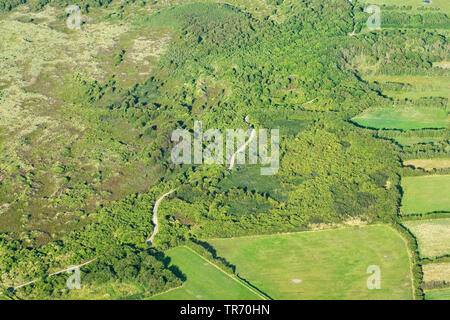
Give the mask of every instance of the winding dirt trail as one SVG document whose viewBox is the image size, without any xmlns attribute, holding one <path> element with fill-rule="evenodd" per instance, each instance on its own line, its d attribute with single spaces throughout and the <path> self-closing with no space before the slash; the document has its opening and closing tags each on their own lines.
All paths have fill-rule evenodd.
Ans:
<svg viewBox="0 0 450 320">
<path fill-rule="evenodd" d="M 163 199 L 174 192 L 177 189 L 172 189 L 164 194 L 159 198 L 157 200 L 153 208 L 153 214 L 152 221 L 155 227 L 151 236 L 145 242 L 151 245 L 153 241 L 159 230 L 158 218 L 157 216 L 158 212 L 158 208 Z M 30 281 L 17 286 L 12 288 L 13 291 L 26 286 L 34 283 L 43 278 L 49 277 L 73 270 L 89 264 L 96 260 L 98 258 L 94 258 L 82 264 L 73 266 L 67 268 L 47 275 L 41 278 Z M 249 138 L 233 155 L 230 162 L 229 170 L 233 169 L 235 162 L 236 155 L 240 152 L 244 151 L 250 142 L 256 137 L 256 131 L 253 127 Z M 248 118 L 250 116 L 245 116 L 245 122 L 250 125 Z M 0 294 L 4 294 L 1 291 Z"/>
<path fill-rule="evenodd" d="M 228 170 L 232 170 L 235 164 L 235 159 L 238 153 L 241 152 L 245 151 L 246 148 L 249 143 L 255 138 L 256 134 L 256 130 L 254 129 L 252 129 L 249 139 L 233 154 L 231 159 L 230 161 L 230 165 L 228 169 Z"/>
<path fill-rule="evenodd" d="M 153 209 L 153 213 L 152 222 L 153 222 L 155 226 L 152 234 L 148 240 L 146 240 L 146 243 L 151 244 L 153 243 L 154 238 L 157 234 L 159 229 L 158 220 L 157 216 L 158 208 L 162 200 L 167 196 L 171 194 L 176 190 L 174 189 L 173 189 L 168 192 L 164 194 L 156 201 Z"/>
<path fill-rule="evenodd" d="M 94 258 L 84 263 L 78 265 L 72 266 L 62 270 L 46 275 L 41 278 L 35 279 L 25 283 L 19 285 L 11 288 L 13 292 L 14 291 L 21 288 L 32 284 L 36 282 L 41 279 L 43 279 L 63 273 L 79 268 L 80 268 L 93 262 L 98 258 Z M 153 216 L 152 220 L 155 226 L 153 233 L 149 239 L 145 242 L 151 244 L 154 238 L 158 232 L 158 221 L 157 214 L 158 208 L 161 202 L 165 197 L 169 195 L 175 191 L 175 189 L 173 189 L 168 192 L 162 195 L 155 203 L 153 210 Z M 0 294 L 4 294 L 1 291 Z"/>
<path fill-rule="evenodd" d="M 172 189 L 157 199 L 153 208 L 153 214 L 152 221 L 154 225 L 155 226 L 152 234 L 149 239 L 146 240 L 146 243 L 151 245 L 153 243 L 154 239 L 157 234 L 159 230 L 158 217 L 157 218 L 158 212 L 158 208 L 162 200 L 169 195 L 173 193 L 176 189 Z M 256 131 L 253 127 L 249 138 L 232 156 L 228 170 L 229 170 L 233 169 L 235 162 L 236 155 L 240 152 L 244 151 L 249 143 L 255 138 L 256 134 Z M 250 125 L 249 120 L 249 116 L 247 115 L 244 120 L 248 125 Z"/>
<path fill-rule="evenodd" d="M 62 270 L 49 274 L 41 278 L 32 280 L 14 287 L 12 287 L 12 291 L 14 291 L 21 288 L 32 284 L 36 282 L 41 279 L 47 278 L 53 276 L 66 272 L 79 268 L 80 268 L 93 262 L 98 258 L 94 258 L 84 263 L 78 265 L 72 266 Z M 152 220 L 155 226 L 154 230 L 151 236 L 147 241 L 145 242 L 150 244 L 152 243 L 154 238 L 158 232 L 158 221 L 157 214 L 158 208 L 161 202 L 165 197 L 169 195 L 175 191 L 175 189 L 173 189 L 168 192 L 164 194 L 156 201 L 154 206 L 153 209 L 153 216 Z M 1 295 L 4 292 L 0 292 Z"/>
<path fill-rule="evenodd" d="M 74 270 L 75 269 L 80 268 L 93 262 L 98 258 L 94 258 L 84 263 L 78 265 L 72 266 L 62 270 L 52 273 L 42 277 L 43 278 L 36 279 L 14 287 L 12 287 L 13 292 L 14 291 L 20 288 L 27 286 L 36 282 L 41 279 L 43 279 L 56 275 L 70 271 Z"/>
<path fill-rule="evenodd" d="M 235 159 L 238 153 L 241 152 L 245 151 L 246 148 L 249 143 L 255 138 L 256 134 L 256 130 L 252 127 L 252 130 L 249 139 L 233 154 L 231 159 L 230 160 L 230 165 L 228 169 L 228 170 L 232 170 L 234 166 L 235 162 Z M 247 115 L 244 120 L 248 125 L 250 125 L 249 120 L 249 115 Z"/>
</svg>

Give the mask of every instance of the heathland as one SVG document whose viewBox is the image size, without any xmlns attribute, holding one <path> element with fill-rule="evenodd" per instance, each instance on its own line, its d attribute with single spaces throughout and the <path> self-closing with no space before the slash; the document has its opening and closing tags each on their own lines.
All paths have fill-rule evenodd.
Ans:
<svg viewBox="0 0 450 320">
<path fill-rule="evenodd" d="M 420 267 L 425 258 L 417 256 L 413 236 L 398 226 L 409 223 L 399 212 L 418 218 L 427 212 L 448 211 L 448 168 L 437 168 L 432 176 L 418 177 L 429 173 L 403 165 L 403 161 L 414 159 L 441 159 L 449 157 L 448 95 L 449 27 L 448 6 L 444 1 L 415 5 L 412 0 L 399 1 L 395 6 L 383 0 L 381 30 L 367 29 L 366 2 L 338 0 L 233 0 L 177 1 L 75 0 L 71 3 L 80 7 L 80 29 L 68 29 L 67 21 L 75 16 L 66 12 L 67 2 L 59 0 L 0 0 L 0 267 L 0 289 L 3 298 L 24 299 L 105 298 L 147 298 L 163 292 L 179 297 L 193 296 L 188 289 L 205 298 L 216 298 L 215 291 L 201 286 L 203 281 L 228 298 L 226 287 L 239 297 L 249 298 L 252 286 L 273 297 L 367 298 L 412 298 L 410 268 L 413 272 L 414 298 L 422 299 L 424 286 Z M 177 129 L 191 130 L 195 121 L 202 121 L 204 129 L 280 129 L 278 174 L 271 176 L 260 176 L 260 164 L 236 166 L 230 171 L 226 165 L 178 165 L 171 162 L 172 132 Z M 271 237 L 282 243 L 294 238 L 285 248 L 295 259 L 276 250 L 268 239 L 264 244 L 290 269 L 289 278 L 275 279 L 284 267 L 259 257 L 260 244 L 238 258 L 226 253 L 235 269 L 215 256 L 208 239 L 269 235 L 352 223 L 361 228 Z M 378 291 L 366 291 L 367 266 L 379 264 L 387 285 Z M 70 291 L 65 284 L 69 274 L 47 275 L 91 261 L 81 268 L 81 289 Z M 171 189 L 177 190 L 162 201 L 158 209 L 159 231 L 151 248 L 146 241 L 155 229 L 151 216 L 156 200 Z M 199 241 L 205 251 L 200 255 L 226 271 L 231 277 L 179 247 Z M 425 255 L 443 254 L 447 242 L 445 231 L 432 241 L 437 251 Z M 252 266 L 252 258 L 274 269 L 262 270 Z M 335 282 L 310 281 L 324 276 L 327 270 Z M 411 260 L 404 242 L 390 227 L 400 230 L 410 249 Z M 237 282 L 233 270 L 250 283 L 246 287 Z M 303 270 L 297 259 L 304 259 L 312 271 Z M 219 244 L 238 240 L 210 240 L 220 251 Z M 204 281 L 195 271 L 206 269 Z M 324 270 L 316 269 L 314 261 L 321 261 Z M 211 277 L 225 283 L 223 291 Z M 301 290 L 310 285 L 310 295 Z"/>
</svg>

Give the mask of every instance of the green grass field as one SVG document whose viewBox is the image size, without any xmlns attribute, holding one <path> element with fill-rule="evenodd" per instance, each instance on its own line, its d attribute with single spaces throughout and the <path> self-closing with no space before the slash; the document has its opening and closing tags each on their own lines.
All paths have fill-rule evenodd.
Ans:
<svg viewBox="0 0 450 320">
<path fill-rule="evenodd" d="M 409 131 L 405 131 L 407 132 L 388 130 L 378 131 L 377 134 L 381 137 L 394 140 L 399 144 L 403 146 L 412 146 L 418 144 L 435 144 L 444 143 L 445 140 L 450 139 L 449 133 L 450 133 L 447 129 L 442 129 L 438 130 L 430 129 L 431 130 Z"/>
<path fill-rule="evenodd" d="M 375 225 L 363 227 L 311 232 L 211 240 L 207 241 L 217 250 L 218 255 L 223 257 L 236 266 L 238 274 L 274 299 L 412 299 L 411 277 L 408 254 L 404 240 L 388 226 Z M 365 272 L 370 265 L 378 265 L 381 270 L 381 290 L 371 290 L 367 289 L 367 280 L 370 275 Z"/>
<path fill-rule="evenodd" d="M 427 107 L 416 107 L 407 106 L 403 107 L 377 108 L 370 108 L 352 119 L 353 121 L 362 126 L 370 128 L 383 129 L 394 129 L 405 130 L 431 128 L 445 128 L 449 122 L 449 117 L 447 111 L 443 109 Z"/>
<path fill-rule="evenodd" d="M 394 139 L 401 145 L 404 146 L 413 146 L 411 145 L 422 143 L 420 144 L 434 143 L 442 141 L 446 138 L 442 137 L 434 137 L 436 136 L 428 137 L 416 137 L 414 136 L 410 137 L 406 137 L 400 136 Z"/>
<path fill-rule="evenodd" d="M 394 98 L 401 99 L 407 98 L 411 100 L 418 99 L 424 97 L 449 97 L 450 91 L 449 85 L 450 80 L 450 76 L 430 75 L 391 75 L 377 74 L 375 75 L 368 75 L 363 78 L 367 81 L 382 83 L 396 83 L 408 85 L 408 87 L 406 87 L 401 90 L 383 90 L 383 94 Z"/>
<path fill-rule="evenodd" d="M 430 258 L 442 256 L 450 253 L 450 218 L 444 219 L 422 220 L 407 221 L 402 224 L 409 229 L 413 233 L 417 240 L 419 247 L 420 255 L 423 257 L 428 257 Z"/>
<path fill-rule="evenodd" d="M 444 263 L 438 263 L 426 264 L 422 266 L 423 275 L 423 280 L 425 283 L 440 282 L 442 283 L 445 282 L 447 283 L 450 282 L 450 263 Z"/>
<path fill-rule="evenodd" d="M 429 171 L 433 169 L 441 169 L 450 168 L 450 159 L 448 158 L 436 158 L 434 159 L 413 159 L 405 161 L 402 163 L 406 166 L 412 166 L 415 168 L 422 168 L 428 171 Z"/>
<path fill-rule="evenodd" d="M 404 214 L 423 213 L 447 211 L 450 211 L 450 197 L 448 196 L 450 193 L 450 175 L 432 175 L 428 176 L 403 177 L 401 184 L 404 194 L 402 199 L 401 212 Z"/>
<path fill-rule="evenodd" d="M 381 5 L 412 6 L 413 10 L 420 7 L 431 8 L 439 8 L 443 12 L 450 13 L 450 2 L 447 0 L 432 0 L 431 4 L 426 3 L 422 0 L 364 0 L 363 3 Z"/>
<path fill-rule="evenodd" d="M 165 293 L 152 297 L 152 299 L 161 300 L 217 300 L 221 299 L 226 300 L 242 300 L 246 299 L 253 300 L 259 300 L 262 298 L 237 279 L 223 272 L 214 265 L 201 257 L 190 249 L 185 247 L 179 247 L 174 249 L 169 250 L 167 254 L 171 259 L 171 264 L 177 266 L 186 277 L 186 282 L 181 287 Z"/>
<path fill-rule="evenodd" d="M 415 100 L 422 98 L 429 97 L 440 97 L 444 98 L 450 96 L 450 91 L 445 88 L 431 88 L 414 88 L 410 90 L 400 91 L 389 90 L 383 91 L 383 94 L 387 95 L 387 96 L 402 100 L 404 99 Z"/>
<path fill-rule="evenodd" d="M 450 288 L 448 288 L 444 289 L 432 290 L 425 293 L 425 300 L 450 300 Z"/>
</svg>

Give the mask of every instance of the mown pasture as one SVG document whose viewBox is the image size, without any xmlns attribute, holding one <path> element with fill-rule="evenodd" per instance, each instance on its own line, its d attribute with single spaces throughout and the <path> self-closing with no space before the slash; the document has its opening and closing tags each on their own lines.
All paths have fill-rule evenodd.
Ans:
<svg viewBox="0 0 450 320">
<path fill-rule="evenodd" d="M 172 266 L 176 266 L 185 275 L 186 280 L 182 287 L 173 290 L 165 293 L 154 296 L 152 299 L 161 300 L 215 300 L 219 299 L 228 300 L 242 300 L 246 299 L 251 300 L 258 300 L 263 298 L 232 275 L 227 274 L 212 263 L 203 258 L 187 247 L 178 247 L 168 251 L 167 254 L 170 257 Z"/>
<path fill-rule="evenodd" d="M 447 289 L 440 289 L 428 291 L 425 294 L 425 300 L 450 300 L 450 288 L 445 288 Z"/>
<path fill-rule="evenodd" d="M 425 283 L 442 282 L 450 283 L 450 263 L 434 263 L 432 264 L 426 264 L 422 266 L 423 274 L 424 272 L 424 277 L 423 279 Z"/>
<path fill-rule="evenodd" d="M 408 254 L 404 240 L 388 226 L 380 225 L 373 226 L 357 227 L 320 231 L 296 233 L 209 240 L 208 242 L 217 250 L 217 254 L 236 266 L 238 275 L 242 277 L 274 299 L 412 299 L 411 277 Z M 367 286 L 367 268 L 372 265 L 380 266 L 381 273 L 381 289 L 369 290 Z"/>
<path fill-rule="evenodd" d="M 406 215 L 411 214 L 421 214 L 433 212 L 445 212 L 450 211 L 450 197 L 448 197 L 450 190 L 450 175 L 428 175 L 426 176 L 421 176 L 403 177 L 402 179 L 401 186 L 403 190 L 403 196 L 401 206 L 401 212 Z"/>
<path fill-rule="evenodd" d="M 379 129 L 393 129 L 406 130 L 432 128 L 445 128 L 450 120 L 447 112 L 444 108 L 430 107 L 408 106 L 397 106 L 395 107 L 380 107 L 370 108 L 351 120 L 364 127 Z"/>
<path fill-rule="evenodd" d="M 418 244 L 421 257 L 426 258 L 430 258 L 442 256 L 450 253 L 450 217 L 445 219 L 419 220 L 407 221 L 403 222 L 403 225 L 410 230 L 412 234 L 416 237 Z"/>
<path fill-rule="evenodd" d="M 430 171 L 434 169 L 441 169 L 450 168 L 450 159 L 448 158 L 437 158 L 435 159 L 413 159 L 405 161 L 402 163 L 406 166 L 411 166 L 415 168 L 421 168 L 425 170 Z"/>
<path fill-rule="evenodd" d="M 438 75 L 395 75 L 377 74 L 375 75 L 368 75 L 364 77 L 365 80 L 371 82 L 376 82 L 382 84 L 397 84 L 402 87 L 396 90 L 390 89 L 383 90 L 383 94 L 401 100 L 406 98 L 412 100 L 424 97 L 449 97 L 450 91 L 448 84 L 450 81 L 450 76 Z M 442 64 L 437 63 L 436 68 Z"/>
<path fill-rule="evenodd" d="M 391 5 L 402 6 L 411 6 L 415 11 L 418 8 L 429 8 L 438 9 L 443 12 L 450 13 L 450 3 L 446 0 L 434 0 L 429 3 L 426 3 L 422 0 L 399 0 L 395 1 L 389 0 L 372 0 L 368 1 L 364 0 L 363 2 L 370 4 L 382 5 L 393 6 Z"/>
<path fill-rule="evenodd" d="M 428 144 L 433 145 L 443 143 L 449 138 L 449 131 L 445 129 L 435 130 L 432 129 L 428 130 L 416 130 L 408 131 L 388 130 L 378 131 L 378 135 L 383 138 L 392 140 L 396 142 L 400 145 L 404 147 L 410 147 L 419 144 Z"/>
<path fill-rule="evenodd" d="M 444 140 L 444 137 L 424 137 L 414 136 L 406 137 L 400 136 L 396 138 L 395 137 L 395 141 L 399 143 L 400 145 L 405 146 L 411 146 L 417 144 L 426 144 L 439 142 Z"/>
</svg>

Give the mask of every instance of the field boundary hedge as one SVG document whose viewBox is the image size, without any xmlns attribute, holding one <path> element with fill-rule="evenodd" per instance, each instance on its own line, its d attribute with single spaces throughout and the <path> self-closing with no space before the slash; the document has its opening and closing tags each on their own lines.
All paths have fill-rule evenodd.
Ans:
<svg viewBox="0 0 450 320">
<path fill-rule="evenodd" d="M 273 300 L 268 294 L 262 291 L 247 280 L 236 273 L 236 266 L 232 264 L 224 258 L 218 257 L 215 249 L 208 243 L 194 239 L 190 239 L 187 243 L 187 247 L 195 251 L 195 252 L 203 257 L 220 268 L 231 276 L 234 277 L 244 285 L 257 292 L 268 300 Z M 205 257 L 205 253 L 210 259 Z"/>
<path fill-rule="evenodd" d="M 425 297 L 424 292 L 422 287 L 423 283 L 423 274 L 422 265 L 420 257 L 420 253 L 418 247 L 418 243 L 416 238 L 411 232 L 411 231 L 401 224 L 394 222 L 391 226 L 398 232 L 401 237 L 405 242 L 407 246 L 407 250 L 410 256 L 412 282 L 413 296 L 414 300 L 424 300 Z"/>
<path fill-rule="evenodd" d="M 188 246 L 183 246 L 185 247 L 189 250 L 190 250 L 204 260 L 205 260 L 214 266 L 222 272 L 226 274 L 231 278 L 245 287 L 250 291 L 264 300 L 268 300 L 270 299 L 267 295 L 263 293 L 258 289 L 252 285 L 249 284 L 249 282 L 243 279 L 238 277 L 233 273 L 231 274 L 222 269 L 222 268 L 211 261 L 190 247 Z"/>
</svg>

